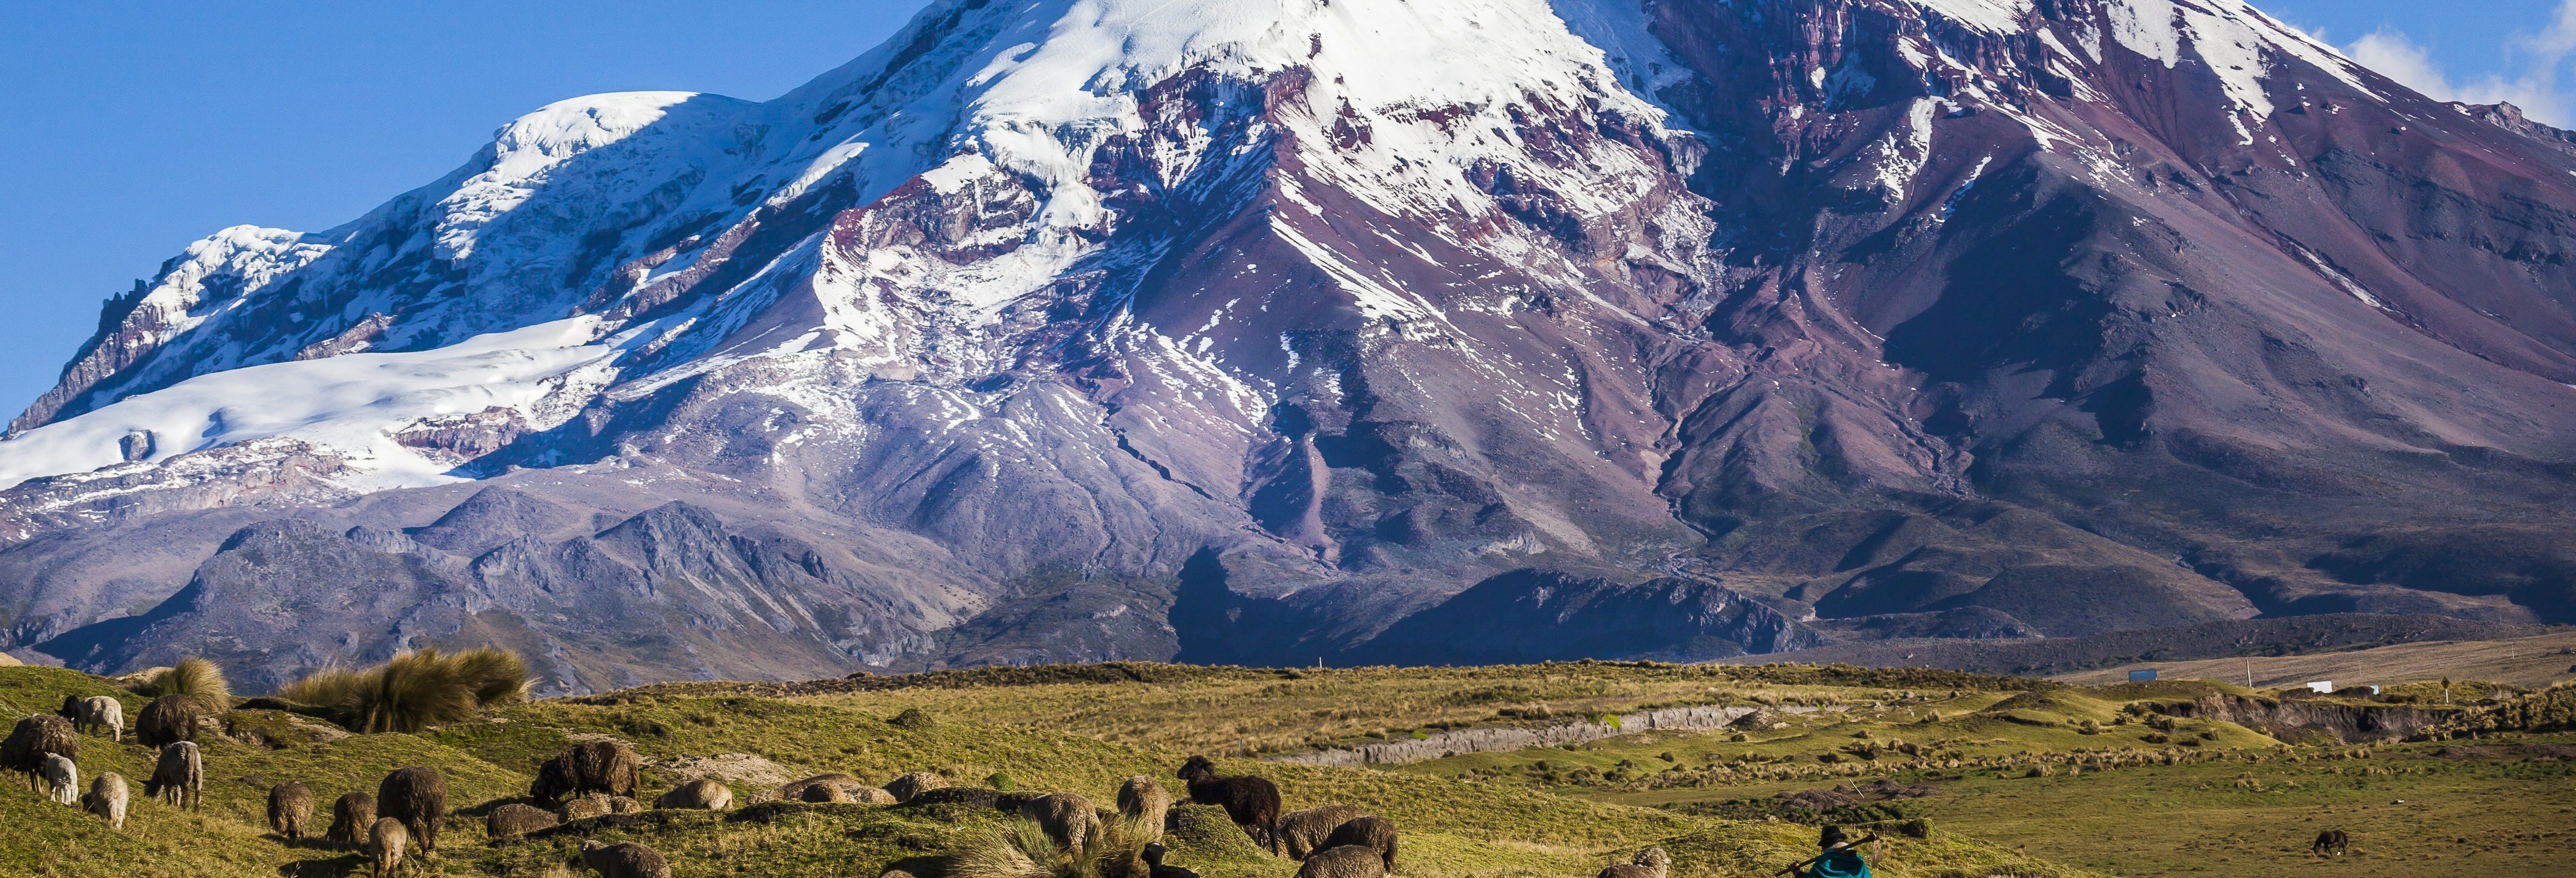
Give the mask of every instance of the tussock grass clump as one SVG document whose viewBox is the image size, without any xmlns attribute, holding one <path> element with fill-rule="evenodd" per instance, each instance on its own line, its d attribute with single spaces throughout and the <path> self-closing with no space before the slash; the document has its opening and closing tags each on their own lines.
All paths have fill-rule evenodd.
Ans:
<svg viewBox="0 0 2576 878">
<path fill-rule="evenodd" d="M 186 695 L 200 703 L 206 712 L 220 714 L 232 708 L 232 697 L 227 679 L 221 668 L 209 660 L 198 657 L 189 657 L 180 660 L 173 666 L 147 679 L 138 690 L 138 694 L 155 697 L 166 695 Z"/>
<path fill-rule="evenodd" d="M 950 854 L 946 872 L 949 878 L 1094 878 L 1094 874 L 1082 868 L 1087 865 L 1055 844 L 1034 821 L 1014 820 L 971 835 L 966 842 Z"/>
<path fill-rule="evenodd" d="M 397 655 L 383 664 L 360 670 L 325 668 L 278 689 L 277 698 L 335 709 L 350 728 L 364 733 L 415 732 L 430 726 L 474 719 L 484 710 L 523 701 L 531 682 L 524 663 L 512 653 L 485 647 L 452 654 L 426 648 Z"/>
<path fill-rule="evenodd" d="M 970 835 L 966 842 L 950 853 L 945 874 L 949 878 L 1144 878 L 1151 872 L 1143 857 L 1145 847 L 1155 839 L 1152 828 L 1133 818 L 1106 821 L 1087 849 L 1073 850 L 1058 844 L 1033 820 L 1015 819 Z"/>
</svg>

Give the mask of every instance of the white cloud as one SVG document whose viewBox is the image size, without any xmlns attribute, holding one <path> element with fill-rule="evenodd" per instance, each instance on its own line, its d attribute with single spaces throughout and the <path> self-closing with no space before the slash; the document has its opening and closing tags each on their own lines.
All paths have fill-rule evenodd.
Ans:
<svg viewBox="0 0 2576 878">
<path fill-rule="evenodd" d="M 2563 87 L 2561 73 L 2572 56 L 2576 56 L 2576 0 L 2563 0 L 2548 28 L 2518 35 L 2501 48 L 2508 59 L 2508 70 L 2455 82 L 2426 49 L 2401 32 L 2385 28 L 2356 40 L 2344 51 L 2356 61 L 2431 98 L 2477 104 L 2508 102 L 2522 108 L 2530 119 L 2563 127 L 2576 122 L 2576 96 Z"/>
</svg>

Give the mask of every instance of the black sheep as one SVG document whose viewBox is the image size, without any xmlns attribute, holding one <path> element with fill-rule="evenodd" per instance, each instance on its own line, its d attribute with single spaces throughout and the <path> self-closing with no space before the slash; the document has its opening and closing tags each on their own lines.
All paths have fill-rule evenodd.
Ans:
<svg viewBox="0 0 2576 878">
<path fill-rule="evenodd" d="M 1224 776 L 1218 774 L 1212 761 L 1203 756 L 1192 756 L 1178 772 L 1178 777 L 1186 782 L 1193 803 L 1222 806 L 1234 822 L 1264 848 L 1270 847 L 1281 811 L 1282 798 L 1275 784 L 1259 776 Z"/>
<path fill-rule="evenodd" d="M 1143 850 L 1142 857 L 1148 866 L 1150 878 L 1201 878 L 1195 871 L 1181 867 L 1166 865 L 1162 861 L 1169 850 L 1159 842 L 1148 843 Z"/>
<path fill-rule="evenodd" d="M 575 792 L 576 788 L 567 753 L 556 756 L 541 764 L 531 785 L 530 798 L 551 806 L 564 796 Z"/>
<path fill-rule="evenodd" d="M 443 777 L 433 768 L 413 766 L 400 769 L 388 775 L 380 784 L 376 799 L 378 817 L 397 819 L 406 825 L 410 838 L 422 852 L 435 849 L 439 825 L 446 815 L 446 792 Z"/>
</svg>

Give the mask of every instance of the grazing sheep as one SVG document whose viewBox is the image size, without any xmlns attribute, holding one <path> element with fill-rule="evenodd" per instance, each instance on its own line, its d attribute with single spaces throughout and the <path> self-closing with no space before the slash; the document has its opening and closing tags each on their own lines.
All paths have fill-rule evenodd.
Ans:
<svg viewBox="0 0 2576 878">
<path fill-rule="evenodd" d="M 44 755 L 44 765 L 41 775 L 48 788 L 48 798 L 67 807 L 76 807 L 79 793 L 78 770 L 74 762 L 58 754 L 48 753 Z"/>
<path fill-rule="evenodd" d="M 103 728 L 108 730 L 113 740 L 120 743 L 124 725 L 122 703 L 112 696 L 93 696 L 85 698 L 67 694 L 59 715 L 73 722 L 77 730 L 90 731 Z"/>
<path fill-rule="evenodd" d="M 0 768 L 24 773 L 31 788 L 41 779 L 47 763 L 46 756 L 50 754 L 78 761 L 78 737 L 72 723 L 64 718 L 49 714 L 34 714 L 21 719 L 5 739 L 0 739 Z"/>
<path fill-rule="evenodd" d="M 568 794 L 604 793 L 608 795 L 633 797 L 639 789 L 641 758 L 623 743 L 602 740 L 583 742 L 568 748 L 541 765 L 530 791 L 531 797 L 550 804 Z"/>
<path fill-rule="evenodd" d="M 113 830 L 121 830 L 129 805 L 129 790 L 124 778 L 116 772 L 104 772 L 94 778 L 90 786 L 90 791 L 81 798 L 81 807 L 85 811 L 105 819 Z"/>
<path fill-rule="evenodd" d="M 303 839 L 313 803 L 312 793 L 306 785 L 297 781 L 288 781 L 277 785 L 269 792 L 267 815 L 271 830 L 292 844 Z"/>
<path fill-rule="evenodd" d="M 2345 854 L 2349 846 L 2349 836 L 2345 831 L 2338 829 L 2330 829 L 2321 832 L 2312 844 L 2312 855 L 2319 857 Z"/>
<path fill-rule="evenodd" d="M 388 878 L 400 871 L 408 842 L 408 831 L 402 821 L 388 816 L 375 821 L 362 851 L 372 864 L 377 878 Z"/>
<path fill-rule="evenodd" d="M 564 822 L 578 821 L 612 813 L 606 797 L 594 794 L 574 797 L 563 801 L 557 806 L 557 810 Z"/>
<path fill-rule="evenodd" d="M 865 786 L 843 788 L 850 796 L 852 801 L 859 804 L 884 805 L 898 804 L 899 800 L 891 793 L 879 787 Z"/>
<path fill-rule="evenodd" d="M 139 740 L 144 746 L 158 748 L 177 741 L 192 741 L 197 733 L 198 719 L 203 712 L 202 706 L 192 697 L 181 694 L 163 695 L 150 703 L 139 713 L 136 725 Z"/>
<path fill-rule="evenodd" d="M 1258 776 L 1223 776 L 1218 774 L 1212 762 L 1203 756 L 1192 756 L 1180 770 L 1177 776 L 1186 782 L 1193 803 L 1224 806 L 1230 818 L 1259 844 L 1268 848 L 1280 814 L 1281 798 L 1275 783 Z"/>
<path fill-rule="evenodd" d="M 170 806 L 193 810 L 201 805 L 203 785 L 203 766 L 198 746 L 194 741 L 171 742 L 161 747 L 153 775 L 146 783 L 146 796 L 159 798 Z"/>
<path fill-rule="evenodd" d="M 655 809 L 697 809 L 721 811 L 729 808 L 732 802 L 732 792 L 725 784 L 711 779 L 701 779 L 680 784 L 658 798 L 655 803 Z"/>
<path fill-rule="evenodd" d="M 500 805 L 487 814 L 487 833 L 491 838 L 500 839 L 515 838 L 528 832 L 558 825 L 563 821 L 556 814 L 525 804 L 515 802 Z"/>
<path fill-rule="evenodd" d="M 1278 818 L 1270 846 L 1272 853 L 1298 860 L 1306 859 L 1311 853 L 1326 848 L 1325 840 L 1342 824 L 1367 815 L 1362 809 L 1347 805 L 1326 805 L 1283 814 Z"/>
<path fill-rule="evenodd" d="M 800 792 L 798 801 L 809 803 L 849 803 L 854 801 L 847 788 L 834 784 L 825 783 L 807 786 Z"/>
<path fill-rule="evenodd" d="M 558 755 L 541 764 L 530 787 L 530 798 L 549 804 L 557 803 L 564 795 L 574 792 L 575 785 L 568 755 Z"/>
<path fill-rule="evenodd" d="M 1172 801 L 1170 794 L 1162 785 L 1148 776 L 1138 775 L 1126 779 L 1119 788 L 1117 799 L 1118 810 L 1130 825 L 1145 829 L 1152 836 L 1149 840 L 1159 840 Z"/>
<path fill-rule="evenodd" d="M 636 813 L 646 810 L 645 806 L 637 800 L 626 796 L 611 796 L 607 798 L 611 813 L 616 814 Z"/>
<path fill-rule="evenodd" d="M 1159 842 L 1150 842 L 1143 849 L 1142 858 L 1148 867 L 1148 874 L 1142 878 L 1201 878 L 1196 872 L 1182 867 L 1165 865 L 1162 861 L 1169 850 Z"/>
<path fill-rule="evenodd" d="M 937 774 L 926 772 L 912 772 L 904 775 L 886 783 L 883 788 L 895 797 L 898 802 L 908 802 L 922 792 L 949 787 L 949 783 L 945 778 Z"/>
<path fill-rule="evenodd" d="M 1378 851 L 1358 846 L 1342 846 L 1318 851 L 1309 856 L 1296 874 L 1298 878 L 1384 878 L 1387 874 Z"/>
<path fill-rule="evenodd" d="M 374 799 L 363 791 L 351 791 L 340 797 L 333 806 L 333 821 L 326 835 L 326 841 L 332 844 L 353 848 L 361 847 L 366 841 L 368 833 L 376 820 L 376 809 Z"/>
<path fill-rule="evenodd" d="M 407 841 L 415 842 L 423 852 L 436 849 L 439 825 L 446 815 L 446 790 L 443 777 L 435 768 L 414 766 L 399 769 L 387 775 L 380 784 L 376 798 L 379 819 L 388 818 L 400 820 L 408 831 Z"/>
<path fill-rule="evenodd" d="M 581 862 L 587 867 L 598 872 L 605 878 L 671 878 L 670 868 L 663 856 L 649 847 L 635 842 L 622 842 L 612 845 L 594 841 L 584 841 L 581 850 Z"/>
<path fill-rule="evenodd" d="M 600 740 L 577 744 L 567 750 L 576 792 L 600 792 L 619 797 L 633 797 L 640 787 L 641 758 L 635 751 L 620 742 Z"/>
<path fill-rule="evenodd" d="M 1391 874 L 1396 872 L 1398 837 L 1396 826 L 1390 820 L 1372 815 L 1355 818 L 1336 828 L 1318 848 L 1323 849 L 1346 846 L 1364 847 L 1378 851 L 1383 860 L 1385 870 Z"/>
<path fill-rule="evenodd" d="M 1088 850 L 1092 841 L 1101 837 L 1102 825 L 1090 800 L 1078 794 L 1060 792 L 1046 795 L 1022 805 L 1018 810 L 1021 816 L 1037 823 L 1047 836 L 1066 850 L 1078 853 Z"/>
<path fill-rule="evenodd" d="M 1669 869 L 1670 857 L 1663 849 L 1658 847 L 1646 849 L 1637 854 L 1629 864 L 1612 865 L 1600 872 L 1598 878 L 1666 878 Z"/>
<path fill-rule="evenodd" d="M 752 802 L 771 801 L 802 801 L 805 790 L 817 785 L 831 785 L 855 788 L 864 786 L 863 782 L 847 774 L 827 773 L 792 782 L 773 789 L 756 793 L 752 798 Z"/>
</svg>

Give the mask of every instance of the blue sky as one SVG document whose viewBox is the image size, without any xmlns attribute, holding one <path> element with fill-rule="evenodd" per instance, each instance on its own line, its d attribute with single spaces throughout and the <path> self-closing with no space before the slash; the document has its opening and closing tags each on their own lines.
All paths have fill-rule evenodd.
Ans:
<svg viewBox="0 0 2576 878">
<path fill-rule="evenodd" d="M 206 233 L 241 222 L 311 231 L 331 227 L 458 166 L 508 119 L 560 98 L 605 91 L 673 88 L 764 100 L 858 55 L 902 25 L 923 0 L 622 0 L 618 2 L 449 0 L 416 4 L 324 2 L 0 2 L 0 193 L 0 415 L 4 421 L 52 384 L 72 349 L 94 330 L 98 304 Z M 2256 0 L 2257 4 L 2436 96 L 2523 103 L 2545 120 L 2576 121 L 2575 81 L 2561 84 L 2576 48 L 2576 0 Z"/>
</svg>

